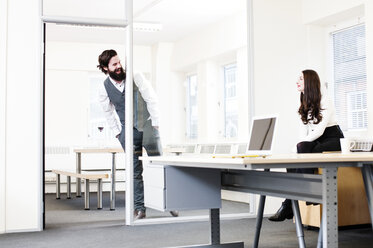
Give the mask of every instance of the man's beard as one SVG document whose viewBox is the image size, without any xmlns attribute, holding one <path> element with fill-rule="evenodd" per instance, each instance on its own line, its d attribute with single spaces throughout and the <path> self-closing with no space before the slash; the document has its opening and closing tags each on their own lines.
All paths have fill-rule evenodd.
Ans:
<svg viewBox="0 0 373 248">
<path fill-rule="evenodd" d="M 114 71 L 110 71 L 109 69 L 109 76 L 113 79 L 117 81 L 121 81 L 125 79 L 126 75 L 126 74 L 123 70 L 123 68 L 119 68 Z"/>
</svg>

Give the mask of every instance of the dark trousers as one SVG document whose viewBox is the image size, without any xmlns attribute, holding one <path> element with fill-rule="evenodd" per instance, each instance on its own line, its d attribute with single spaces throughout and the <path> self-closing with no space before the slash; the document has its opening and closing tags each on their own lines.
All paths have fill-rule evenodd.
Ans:
<svg viewBox="0 0 373 248">
<path fill-rule="evenodd" d="M 150 120 L 148 120 L 145 125 L 143 132 L 138 131 L 134 126 L 133 131 L 133 141 L 134 151 L 133 162 L 134 184 L 134 210 L 145 211 L 144 200 L 144 192 L 143 179 L 142 175 L 143 169 L 142 161 L 138 159 L 142 154 L 142 147 L 144 147 L 149 157 L 150 156 L 158 156 L 162 154 L 160 139 L 158 130 L 151 126 Z M 121 144 L 125 151 L 125 131 L 123 126 L 120 136 L 118 137 Z"/>
<path fill-rule="evenodd" d="M 336 126 L 327 127 L 324 132 L 323 135 L 314 141 L 310 142 L 301 142 L 297 144 L 297 153 L 321 153 L 327 151 L 341 151 L 340 142 L 340 138 L 344 138 L 343 133 L 338 125 L 334 125 Z M 287 172 L 292 173 L 296 173 L 313 174 L 317 168 L 297 168 L 295 169 L 287 169 Z M 286 205 L 291 204 L 291 200 L 287 199 L 282 203 Z"/>
</svg>

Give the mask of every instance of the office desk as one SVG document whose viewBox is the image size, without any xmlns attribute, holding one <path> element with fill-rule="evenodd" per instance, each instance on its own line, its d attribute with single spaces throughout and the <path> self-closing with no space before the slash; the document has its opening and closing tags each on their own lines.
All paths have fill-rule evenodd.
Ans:
<svg viewBox="0 0 373 248">
<path fill-rule="evenodd" d="M 81 173 L 82 166 L 81 159 L 81 154 L 84 153 L 111 153 L 112 155 L 111 177 L 111 181 L 110 200 L 110 210 L 115 210 L 115 183 L 116 177 L 115 179 L 116 171 L 116 153 L 122 153 L 124 152 L 122 148 L 81 148 L 77 149 L 73 149 L 76 154 L 76 173 Z M 81 179 L 77 177 L 76 186 L 76 196 L 79 197 L 81 196 Z"/>
<path fill-rule="evenodd" d="M 179 167 L 192 169 L 201 168 L 221 171 L 221 188 L 261 194 L 257 220 L 257 229 L 254 240 L 254 247 L 258 247 L 261 224 L 266 195 L 293 199 L 298 237 L 300 247 L 305 247 L 302 228 L 298 209 L 297 200 L 323 203 L 323 222 L 320 230 L 318 247 L 338 248 L 337 187 L 337 167 L 361 167 L 368 200 L 371 219 L 373 215 L 372 205 L 373 189 L 373 153 L 360 153 L 344 154 L 336 153 L 334 154 L 296 154 L 274 155 L 264 158 L 260 157 L 254 158 L 223 158 L 180 156 L 174 156 L 144 157 L 143 160 L 153 164 L 165 165 L 175 168 Z M 243 247 L 243 243 L 225 244 L 220 243 L 219 209 L 211 208 L 210 213 L 211 235 L 211 244 L 202 247 Z M 271 172 L 270 169 L 277 168 L 312 168 L 314 167 L 323 168 L 323 175 L 318 175 L 286 173 L 282 172 Z"/>
</svg>

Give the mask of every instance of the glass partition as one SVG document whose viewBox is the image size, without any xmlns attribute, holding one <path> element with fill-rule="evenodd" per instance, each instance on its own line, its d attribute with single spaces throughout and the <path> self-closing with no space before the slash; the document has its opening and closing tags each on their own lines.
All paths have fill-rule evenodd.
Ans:
<svg viewBox="0 0 373 248">
<path fill-rule="evenodd" d="M 247 9 L 245 0 L 233 1 L 183 1 L 165 0 L 154 3 L 150 1 L 134 1 L 134 37 L 133 56 L 134 80 L 145 81 L 149 84 L 158 100 L 156 105 L 159 119 L 157 123 L 147 122 L 148 117 L 141 114 L 146 107 L 151 121 L 154 110 L 148 109 L 147 100 L 154 93 L 145 92 L 141 85 L 135 83 L 134 108 L 134 124 L 142 117 L 144 123 L 150 123 L 159 133 L 163 154 L 169 156 L 211 156 L 244 153 L 247 147 L 249 128 L 249 99 L 247 44 Z M 98 69 L 98 56 L 106 49 L 115 49 L 125 69 L 125 31 L 120 28 L 90 27 L 67 25 L 46 24 L 45 94 L 45 112 L 46 178 L 53 178 L 52 169 L 75 170 L 76 158 L 75 148 L 120 148 L 121 144 L 116 137 L 117 133 L 109 123 L 105 112 L 99 102 L 99 93 L 107 76 Z M 73 16 L 93 18 L 121 19 L 124 14 L 124 5 L 114 0 L 104 3 L 92 3 L 89 8 L 76 7 L 72 13 L 64 11 L 74 1 L 65 1 L 62 6 L 60 1 L 44 0 L 44 14 L 62 16 L 68 13 Z M 223 203 L 222 213 L 249 213 L 254 200 L 249 194 L 226 191 L 222 191 Z M 111 154 L 82 154 L 81 161 L 82 170 L 109 172 L 112 164 Z M 170 216 L 168 212 L 163 212 L 149 201 L 149 188 L 157 177 L 156 172 L 145 165 L 143 172 L 147 218 Z M 116 181 L 117 199 L 116 210 L 124 212 L 125 168 L 124 153 L 117 153 L 116 158 Z M 180 216 L 205 215 L 207 210 L 180 211 Z M 46 193 L 53 193 L 55 187 L 52 182 L 46 182 Z M 110 191 L 110 179 L 104 181 L 103 187 L 104 193 Z M 139 97 L 143 98 L 145 105 L 142 106 Z M 153 136 L 147 136 L 144 131 L 144 140 Z M 145 130 L 136 126 L 140 132 Z M 102 16 L 98 10 L 102 7 Z M 150 190 L 153 197 L 155 192 Z M 72 179 L 73 186 L 76 179 Z"/>
</svg>

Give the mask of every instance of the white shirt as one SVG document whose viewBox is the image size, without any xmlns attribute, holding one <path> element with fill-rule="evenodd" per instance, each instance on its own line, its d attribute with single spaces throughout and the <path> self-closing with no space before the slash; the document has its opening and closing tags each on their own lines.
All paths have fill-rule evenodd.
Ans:
<svg viewBox="0 0 373 248">
<path fill-rule="evenodd" d="M 139 90 L 142 97 L 146 103 L 147 109 L 150 115 L 149 120 L 150 118 L 153 126 L 159 126 L 159 119 L 160 113 L 159 115 L 158 101 L 157 96 L 149 81 L 145 79 L 145 77 L 140 73 L 134 73 L 134 81 Z M 115 111 L 115 106 L 111 103 L 104 85 L 103 82 L 99 90 L 99 100 L 105 114 L 105 116 L 111 129 L 117 134 L 120 134 L 122 128 L 118 117 Z M 109 77 L 110 81 L 116 88 L 122 92 L 124 88 L 124 80 L 119 83 L 115 82 L 112 78 Z"/>
<path fill-rule="evenodd" d="M 331 127 L 332 126 L 337 125 L 336 115 L 335 112 L 335 108 L 333 102 L 328 98 L 326 94 L 322 94 L 320 105 L 321 110 L 320 112 L 322 115 L 322 120 L 317 124 L 315 124 L 313 120 L 306 124 L 305 124 L 301 122 L 300 135 L 300 142 L 303 141 L 314 141 L 320 137 L 321 137 L 327 127 Z"/>
</svg>

